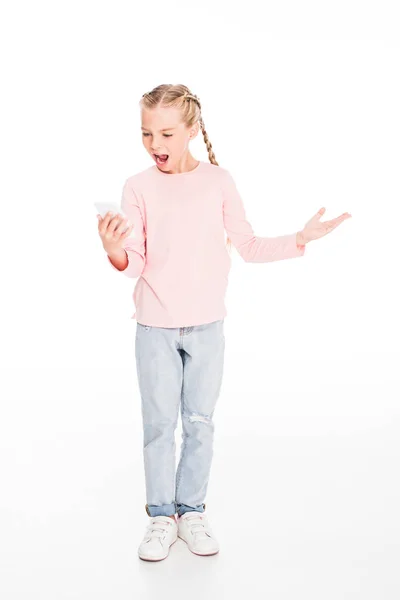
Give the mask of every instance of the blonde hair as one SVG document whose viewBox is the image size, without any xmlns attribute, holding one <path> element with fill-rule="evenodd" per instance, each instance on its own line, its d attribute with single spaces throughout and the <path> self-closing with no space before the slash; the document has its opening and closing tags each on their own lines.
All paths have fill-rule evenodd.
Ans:
<svg viewBox="0 0 400 600">
<path fill-rule="evenodd" d="M 212 145 L 207 134 L 201 112 L 201 104 L 199 98 L 191 92 L 187 86 L 180 84 L 162 84 L 143 94 L 139 104 L 149 111 L 157 106 L 177 108 L 181 110 L 182 118 L 182 122 L 189 128 L 193 126 L 198 121 L 200 126 L 206 146 L 210 163 L 219 166 L 212 149 Z M 231 249 L 231 241 L 228 236 L 227 241 L 227 246 Z"/>
</svg>

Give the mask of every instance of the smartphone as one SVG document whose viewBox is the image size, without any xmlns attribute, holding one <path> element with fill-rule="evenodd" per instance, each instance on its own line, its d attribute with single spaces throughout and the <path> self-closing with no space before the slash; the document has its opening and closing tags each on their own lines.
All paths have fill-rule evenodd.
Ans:
<svg viewBox="0 0 400 600">
<path fill-rule="evenodd" d="M 127 216 L 122 209 L 118 203 L 108 202 L 95 202 L 94 205 L 97 211 L 97 214 L 100 214 L 103 219 L 107 212 L 111 211 L 114 215 L 118 213 L 126 218 Z M 135 237 L 134 229 L 133 229 L 128 237 Z M 125 234 L 131 222 L 128 221 L 128 226 L 123 231 Z"/>
</svg>

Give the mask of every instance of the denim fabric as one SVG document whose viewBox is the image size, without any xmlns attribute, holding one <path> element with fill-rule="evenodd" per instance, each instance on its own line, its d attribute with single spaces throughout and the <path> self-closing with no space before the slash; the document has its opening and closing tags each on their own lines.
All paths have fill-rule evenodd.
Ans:
<svg viewBox="0 0 400 600">
<path fill-rule="evenodd" d="M 143 449 L 146 489 L 146 511 L 149 516 L 183 514 L 188 511 L 204 512 L 205 506 L 204 500 L 207 490 L 213 453 L 214 424 L 213 417 L 222 382 L 225 344 L 224 319 L 209 323 L 187 327 L 165 328 L 136 323 L 135 353 L 143 421 Z M 175 432 L 180 409 L 182 423 L 182 440 L 179 464 L 175 476 L 176 458 Z"/>
</svg>

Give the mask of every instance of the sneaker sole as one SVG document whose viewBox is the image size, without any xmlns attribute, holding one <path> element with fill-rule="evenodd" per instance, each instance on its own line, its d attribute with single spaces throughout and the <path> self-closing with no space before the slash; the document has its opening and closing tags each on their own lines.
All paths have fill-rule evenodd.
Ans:
<svg viewBox="0 0 400 600">
<path fill-rule="evenodd" d="M 166 556 L 159 558 L 153 558 L 142 556 L 138 553 L 139 558 L 142 560 L 148 561 L 151 562 L 156 562 L 164 560 L 169 556 L 169 552 L 172 545 L 176 543 L 177 539 L 175 541 L 170 544 L 168 552 Z"/>
<path fill-rule="evenodd" d="M 208 553 L 201 553 L 195 552 L 188 546 L 190 551 L 195 554 L 199 556 L 211 556 L 219 553 L 219 550 L 214 552 Z"/>
<path fill-rule="evenodd" d="M 199 556 L 211 556 L 216 554 L 219 553 L 219 549 L 216 551 L 208 553 L 198 553 L 191 549 L 188 543 L 185 538 L 181 537 L 178 533 L 178 538 L 184 541 L 191 552 Z"/>
</svg>

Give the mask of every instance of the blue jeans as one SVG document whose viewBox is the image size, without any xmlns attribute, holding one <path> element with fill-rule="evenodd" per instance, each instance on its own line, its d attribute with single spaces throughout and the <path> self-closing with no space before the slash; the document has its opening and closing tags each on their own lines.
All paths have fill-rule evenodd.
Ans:
<svg viewBox="0 0 400 600">
<path fill-rule="evenodd" d="M 212 420 L 222 381 L 225 345 L 224 328 L 224 319 L 195 326 L 165 328 L 136 323 L 135 353 L 143 421 L 143 444 L 146 490 L 146 511 L 149 516 L 181 514 L 190 511 L 205 512 L 204 501 L 208 484 L 213 453 L 214 424 Z M 178 418 L 179 406 L 182 420 L 182 437 L 181 454 L 175 478 L 175 434 Z"/>
</svg>

